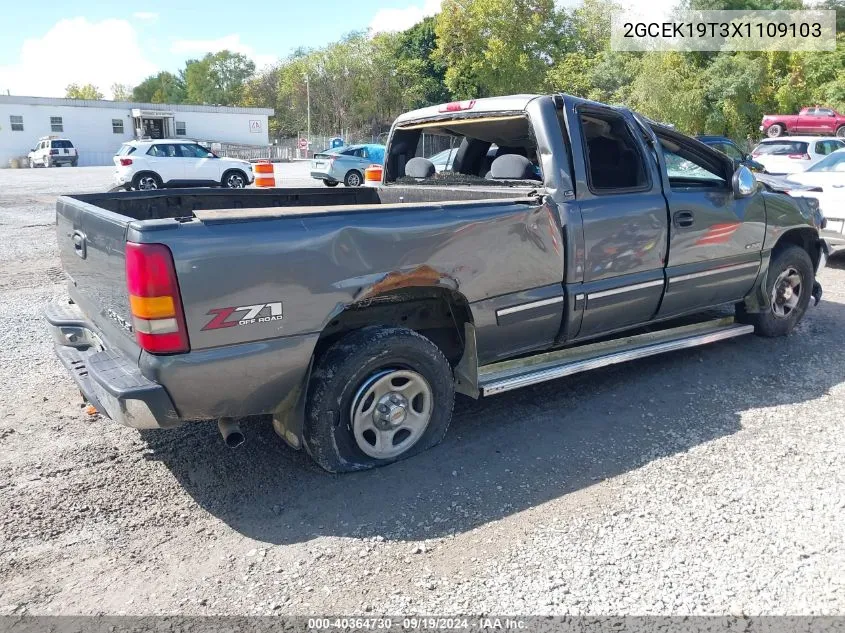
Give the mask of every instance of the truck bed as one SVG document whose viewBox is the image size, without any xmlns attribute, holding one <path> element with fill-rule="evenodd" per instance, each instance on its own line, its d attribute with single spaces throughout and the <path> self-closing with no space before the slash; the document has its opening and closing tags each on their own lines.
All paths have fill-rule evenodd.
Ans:
<svg viewBox="0 0 845 633">
<path fill-rule="evenodd" d="M 313 188 L 227 190 L 202 188 L 159 191 L 119 192 L 75 195 L 66 197 L 139 221 L 198 217 L 196 211 L 220 211 L 220 213 L 205 214 L 199 219 L 220 220 L 228 215 L 239 216 L 277 217 L 281 215 L 307 215 L 340 211 L 373 210 L 373 205 L 394 205 L 414 203 L 466 202 L 476 200 L 492 200 L 526 198 L 532 189 L 527 187 L 445 187 L 396 185 L 382 188 L 341 188 L 337 189 Z M 237 214 L 236 210 L 252 210 L 275 209 L 268 213 Z"/>
</svg>

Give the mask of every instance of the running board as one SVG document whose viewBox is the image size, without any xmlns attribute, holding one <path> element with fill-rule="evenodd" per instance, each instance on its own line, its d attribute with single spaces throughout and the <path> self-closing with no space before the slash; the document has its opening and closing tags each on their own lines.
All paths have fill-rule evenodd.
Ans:
<svg viewBox="0 0 845 633">
<path fill-rule="evenodd" d="M 482 395 L 492 395 L 598 368 L 669 352 L 707 344 L 751 333 L 755 330 L 752 325 L 739 324 L 731 317 L 585 345 L 487 365 L 478 368 L 478 384 Z"/>
</svg>

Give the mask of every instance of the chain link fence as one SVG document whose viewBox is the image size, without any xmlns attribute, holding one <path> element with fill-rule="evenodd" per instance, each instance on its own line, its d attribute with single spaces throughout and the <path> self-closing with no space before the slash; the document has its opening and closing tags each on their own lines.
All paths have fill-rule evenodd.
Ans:
<svg viewBox="0 0 845 633">
<path fill-rule="evenodd" d="M 227 143 L 210 143 L 211 149 L 220 156 L 252 161 L 265 160 L 276 162 L 282 162 L 307 159 L 316 154 L 331 148 L 333 139 L 338 138 L 343 139 L 344 145 L 371 143 L 385 144 L 390 130 L 383 131 L 377 134 L 365 134 L 347 130 L 345 134 L 331 135 L 311 134 L 310 151 L 302 148 L 303 140 L 308 136 L 304 133 L 299 137 L 294 137 L 273 139 L 270 145 L 264 146 L 252 146 Z"/>
</svg>

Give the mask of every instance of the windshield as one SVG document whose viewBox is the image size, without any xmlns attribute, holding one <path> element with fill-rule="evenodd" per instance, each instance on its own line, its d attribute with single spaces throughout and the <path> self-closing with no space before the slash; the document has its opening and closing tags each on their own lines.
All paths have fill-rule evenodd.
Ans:
<svg viewBox="0 0 845 633">
<path fill-rule="evenodd" d="M 808 147 L 808 142 L 792 141 L 778 141 L 764 142 L 759 145 L 753 150 L 752 155 L 757 156 L 771 155 L 774 156 L 797 154 L 803 154 L 807 153 Z"/>
<path fill-rule="evenodd" d="M 54 140 L 50 142 L 52 148 L 73 148 L 73 144 L 68 140 Z"/>
<path fill-rule="evenodd" d="M 845 171 L 845 150 L 840 150 L 829 155 L 816 164 L 808 168 L 806 171 L 811 172 L 841 172 Z"/>
</svg>

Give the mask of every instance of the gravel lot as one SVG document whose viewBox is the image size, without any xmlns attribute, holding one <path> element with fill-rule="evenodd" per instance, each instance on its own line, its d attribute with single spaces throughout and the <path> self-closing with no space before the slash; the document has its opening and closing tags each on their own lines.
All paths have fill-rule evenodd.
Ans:
<svg viewBox="0 0 845 633">
<path fill-rule="evenodd" d="M 845 264 L 835 261 L 821 275 L 826 295 L 792 336 L 777 341 L 750 337 L 620 366 L 478 401 L 459 400 L 451 431 L 442 445 L 408 462 L 367 473 L 330 477 L 277 439 L 268 425 L 247 428 L 247 443 L 237 451 L 225 448 L 213 425 L 198 424 L 166 432 L 139 432 L 84 414 L 75 385 L 55 357 L 39 313 L 46 302 L 65 293 L 54 230 L 54 200 L 61 193 L 105 190 L 111 185 L 109 167 L 44 170 L 0 170 L 0 469 L 0 614 L 350 614 L 354 613 L 669 614 L 845 614 L 845 284 Z M 305 165 L 279 165 L 280 185 L 311 184 Z"/>
</svg>

